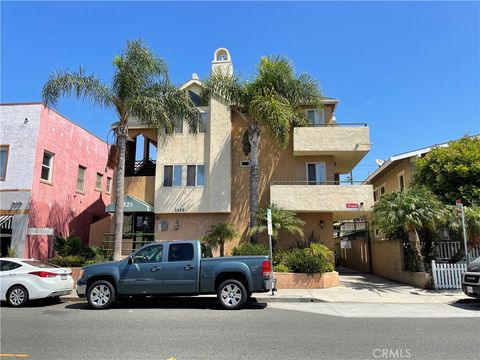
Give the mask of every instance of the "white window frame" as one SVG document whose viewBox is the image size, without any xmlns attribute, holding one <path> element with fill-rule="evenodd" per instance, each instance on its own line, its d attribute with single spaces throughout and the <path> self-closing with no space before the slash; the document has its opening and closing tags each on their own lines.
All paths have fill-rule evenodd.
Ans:
<svg viewBox="0 0 480 360">
<path fill-rule="evenodd" d="M 374 200 L 374 203 L 377 203 L 380 199 L 381 197 L 387 193 L 386 188 L 386 183 L 384 183 L 379 186 L 373 189 L 374 195 L 378 190 L 378 193 L 377 200 Z M 381 189 L 384 188 L 385 190 L 385 191 L 382 195 L 381 193 Z"/>
<path fill-rule="evenodd" d="M 397 178 L 398 188 L 399 191 L 404 191 L 406 189 L 405 178 L 405 171 L 403 170 L 397 174 Z M 403 177 L 403 190 L 401 189 L 400 182 L 400 177 Z"/>
<path fill-rule="evenodd" d="M 319 182 L 317 178 L 317 173 L 316 171 L 315 177 L 316 177 L 315 181 L 315 185 L 317 185 L 326 184 L 327 180 L 327 170 L 326 163 L 324 162 L 306 162 L 306 180 L 309 185 L 310 183 L 310 181 L 308 177 L 308 165 L 313 164 L 315 165 L 315 170 L 317 164 L 323 164 L 324 172 L 324 180 Z"/>
<path fill-rule="evenodd" d="M 77 169 L 77 175 L 76 188 L 76 192 L 79 193 L 84 194 L 85 192 L 86 185 L 87 171 L 87 167 L 83 166 L 84 165 L 79 165 Z M 84 170 L 83 175 L 83 186 L 82 190 L 79 190 L 78 187 L 79 177 L 80 173 L 80 169 L 82 169 Z"/>
<path fill-rule="evenodd" d="M 174 122 L 173 134 L 183 134 L 184 128 L 184 122 L 183 118 L 181 119 L 180 118 L 175 121 Z M 181 129 L 178 129 L 181 131 L 176 131 L 175 123 L 178 121 L 179 122 L 181 121 Z"/>
<path fill-rule="evenodd" d="M 240 163 L 240 167 L 245 168 L 249 168 L 250 166 L 250 160 L 248 159 L 244 160 L 241 160 Z"/>
<path fill-rule="evenodd" d="M 313 111 L 314 113 L 314 122 L 310 124 L 313 126 L 324 126 L 325 124 L 325 114 L 324 109 L 310 108 L 312 109 L 305 109 L 305 115 L 308 119 L 308 113 L 309 111 Z M 321 114 L 322 115 L 318 115 L 318 120 L 322 120 L 320 122 L 316 121 L 317 119 L 317 114 Z"/>
<path fill-rule="evenodd" d="M 55 154 L 45 149 L 42 158 L 42 170 L 40 176 L 41 181 L 43 182 L 52 183 L 53 171 L 53 166 Z M 44 179 L 42 178 L 42 174 L 44 167 L 49 168 L 48 179 Z M 43 162 L 43 157 L 46 155 L 44 154 L 48 154 L 50 157 L 50 162 L 48 166 L 44 165 Z"/>
<path fill-rule="evenodd" d="M 165 164 L 164 163 L 163 168 L 162 187 L 167 188 L 178 188 L 183 186 L 183 169 L 184 165 L 180 164 Z M 167 186 L 164 184 L 165 178 L 165 167 L 167 166 L 172 166 L 172 184 L 171 186 Z M 175 168 L 176 166 L 180 166 L 181 168 L 181 172 L 180 170 L 181 176 L 180 181 L 180 185 L 175 185 Z"/>
<path fill-rule="evenodd" d="M 203 134 L 207 133 L 208 129 L 209 121 L 209 114 L 208 107 L 197 107 L 201 115 L 201 117 L 205 115 L 206 115 L 206 117 L 204 125 L 204 131 L 200 131 L 200 127 L 199 125 L 197 133 L 199 134 Z M 193 134 L 193 132 L 189 125 L 189 129 L 188 132 L 189 134 Z"/>
<path fill-rule="evenodd" d="M 6 154 L 5 157 L 4 169 L 1 170 L 4 171 L 4 176 L 2 177 L 0 177 L 0 181 L 4 181 L 6 180 L 8 164 L 8 159 L 9 155 L 10 145 L 8 144 L 4 145 L 0 145 L 0 149 L 1 151 L 5 151 Z"/>
<path fill-rule="evenodd" d="M 186 187 L 192 188 L 193 187 L 205 187 L 206 179 L 206 165 L 204 164 L 187 164 L 186 169 Z M 188 185 L 188 167 L 190 166 L 195 166 L 195 184 L 193 185 Z M 204 168 L 204 184 L 202 185 L 198 185 L 198 168 L 199 166 L 203 166 Z"/>
</svg>

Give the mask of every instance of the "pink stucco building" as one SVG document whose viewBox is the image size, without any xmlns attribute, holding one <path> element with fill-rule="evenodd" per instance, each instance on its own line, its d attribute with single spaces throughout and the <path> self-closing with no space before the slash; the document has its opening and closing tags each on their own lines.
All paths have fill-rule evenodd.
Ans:
<svg viewBox="0 0 480 360">
<path fill-rule="evenodd" d="M 45 259 L 53 254 L 52 247 L 55 234 L 67 235 L 73 233 L 79 236 L 84 244 L 88 244 L 90 224 L 105 216 L 105 206 L 110 203 L 112 186 L 112 170 L 106 168 L 108 153 L 108 144 L 55 111 L 47 108 L 41 102 L 27 104 L 1 104 L 0 109 L 0 239 L 2 256 L 8 247 L 13 248 L 18 256 L 32 257 Z"/>
</svg>

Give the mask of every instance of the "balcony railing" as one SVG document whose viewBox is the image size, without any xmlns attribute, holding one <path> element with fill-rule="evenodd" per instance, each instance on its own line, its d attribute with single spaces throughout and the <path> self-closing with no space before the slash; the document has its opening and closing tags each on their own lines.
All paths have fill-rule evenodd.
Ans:
<svg viewBox="0 0 480 360">
<path fill-rule="evenodd" d="M 362 181 L 338 180 L 340 181 L 323 181 L 319 182 L 315 181 L 274 181 L 270 184 L 272 185 L 343 185 L 367 185 L 370 183 Z"/>
<path fill-rule="evenodd" d="M 129 169 L 126 169 L 126 176 L 155 176 L 156 172 L 156 161 L 150 158 L 143 158 L 145 159 L 135 161 L 134 167 Z"/>
<path fill-rule="evenodd" d="M 347 123 L 342 123 L 332 122 L 334 123 L 329 123 L 311 124 L 303 126 L 295 126 L 298 127 L 366 127 L 369 125 L 366 123 L 361 122 Z"/>
</svg>

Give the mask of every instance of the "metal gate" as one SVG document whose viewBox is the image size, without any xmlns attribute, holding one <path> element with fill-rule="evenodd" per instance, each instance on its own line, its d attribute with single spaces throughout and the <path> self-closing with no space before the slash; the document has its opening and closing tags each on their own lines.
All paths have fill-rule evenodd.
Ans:
<svg viewBox="0 0 480 360">
<path fill-rule="evenodd" d="M 371 273 L 371 254 L 369 234 L 367 221 L 355 222 L 343 222 L 340 229 L 339 235 L 336 239 L 335 249 L 337 265 L 341 266 L 345 268 L 351 269 L 366 273 Z"/>
</svg>

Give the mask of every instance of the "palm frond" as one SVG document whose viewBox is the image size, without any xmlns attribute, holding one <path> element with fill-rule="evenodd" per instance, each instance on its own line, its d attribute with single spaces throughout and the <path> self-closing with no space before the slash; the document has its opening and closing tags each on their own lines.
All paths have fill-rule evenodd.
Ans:
<svg viewBox="0 0 480 360">
<path fill-rule="evenodd" d="M 62 96 L 71 96 L 92 102 L 95 105 L 105 108 L 111 107 L 113 105 L 112 94 L 109 88 L 105 85 L 94 75 L 86 75 L 82 67 L 81 66 L 78 72 L 73 72 L 57 71 L 50 75 L 49 79 L 44 86 L 42 90 L 42 99 L 46 106 L 50 106 L 55 107 Z"/>
<path fill-rule="evenodd" d="M 165 80 L 168 80 L 168 71 L 167 66 L 163 59 L 156 57 L 153 53 L 142 40 L 128 41 L 125 51 L 121 55 L 117 55 L 114 59 L 115 70 L 112 88 L 119 99 L 126 100 L 134 98 L 140 95 L 145 89 Z"/>
</svg>

